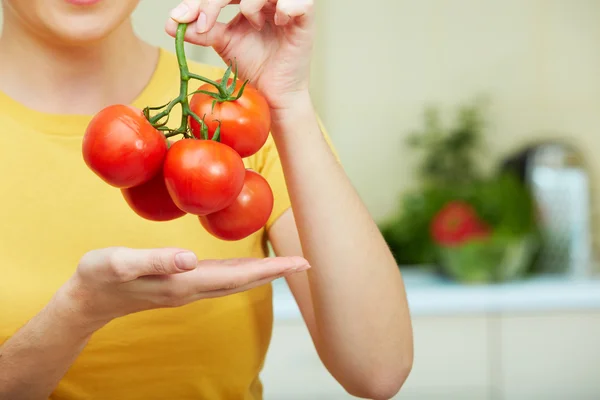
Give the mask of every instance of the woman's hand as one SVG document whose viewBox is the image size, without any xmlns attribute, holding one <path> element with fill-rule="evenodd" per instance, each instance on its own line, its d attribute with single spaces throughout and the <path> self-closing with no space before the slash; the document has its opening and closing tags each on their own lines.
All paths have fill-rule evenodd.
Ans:
<svg viewBox="0 0 600 400">
<path fill-rule="evenodd" d="M 159 249 L 141 250 L 125 248 L 109 248 L 89 252 L 81 260 L 76 272 L 58 294 L 57 298 L 62 304 L 61 308 L 81 321 L 82 328 L 93 332 L 115 318 L 137 312 L 151 309 L 182 306 L 201 299 L 224 296 L 247 290 L 268 283 L 274 279 L 309 269 L 308 261 L 299 257 L 286 257 L 258 259 L 204 260 L 199 262 L 194 253 L 178 249 Z"/>
<path fill-rule="evenodd" d="M 210 261 L 199 261 L 193 253 L 178 249 L 161 249 L 139 250 L 124 248 L 108 248 L 89 252 L 82 259 L 73 277 L 59 290 L 46 307 L 0 346 L 0 398 L 17 400 L 24 399 L 47 399 L 87 343 L 93 333 L 113 319 L 128 314 L 151 309 L 181 306 L 200 299 L 223 296 L 250 289 L 266 283 L 278 277 L 305 270 L 309 267 L 305 259 L 296 257 Z"/>
<path fill-rule="evenodd" d="M 294 102 L 298 95 L 305 98 L 308 92 L 311 55 L 314 36 L 314 9 L 313 0 L 186 0 L 173 10 L 166 26 L 166 30 L 170 35 L 175 36 L 178 23 L 190 23 L 186 36 L 186 41 L 203 46 L 212 46 L 226 63 L 236 62 L 240 77 L 249 80 L 266 98 L 271 108 L 276 110 L 289 108 Z M 231 4 L 240 4 L 240 13 L 227 24 L 217 22 L 217 18 L 222 8 Z"/>
</svg>

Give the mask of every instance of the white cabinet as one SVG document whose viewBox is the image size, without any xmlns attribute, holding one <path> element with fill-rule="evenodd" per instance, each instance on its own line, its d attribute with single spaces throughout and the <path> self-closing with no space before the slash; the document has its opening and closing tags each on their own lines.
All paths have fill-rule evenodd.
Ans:
<svg viewBox="0 0 600 400">
<path fill-rule="evenodd" d="M 442 316 L 413 317 L 415 348 L 415 359 L 412 373 L 397 398 L 404 400 L 530 400 L 534 399 L 555 400 L 573 399 L 582 400 L 600 399 L 600 312 L 559 312 L 531 314 L 514 313 L 500 315 Z M 351 399 L 329 374 L 320 361 L 307 331 L 300 319 L 276 321 L 270 352 L 262 375 L 266 400 L 334 400 Z"/>
<path fill-rule="evenodd" d="M 581 281 L 542 276 L 530 280 L 497 285 L 482 285 L 466 286 L 439 281 L 436 277 L 416 272 L 405 272 L 404 277 L 413 320 L 415 355 L 413 370 L 397 399 L 406 400 L 600 400 L 600 278 Z M 350 398 L 324 368 L 318 357 L 292 297 L 284 285 L 274 285 L 276 320 L 272 343 L 263 374 L 266 400 L 338 400 Z"/>
<path fill-rule="evenodd" d="M 502 320 L 499 345 L 502 349 L 499 362 L 499 381 L 503 390 L 503 400 L 529 400 L 533 399 L 556 400 L 572 399 L 583 400 L 600 400 L 600 312 L 571 312 L 534 315 L 505 316 Z"/>
<path fill-rule="evenodd" d="M 487 400 L 490 383 L 490 359 L 488 337 L 488 318 L 484 316 L 464 317 L 421 317 L 413 318 L 414 343 L 415 348 L 413 369 L 401 392 L 401 399 L 427 400 L 442 399 Z"/>
<path fill-rule="evenodd" d="M 487 400 L 490 375 L 487 336 L 487 317 L 437 318 L 427 317 L 414 319 L 415 345 L 415 361 L 413 370 L 401 393 L 401 399 L 427 400 L 442 399 Z M 270 351 L 262 377 L 265 388 L 265 399 L 282 400 L 334 400 L 351 398 L 328 373 L 318 357 L 306 328 L 301 320 L 276 321 Z"/>
<path fill-rule="evenodd" d="M 271 344 L 265 367 L 262 374 L 265 400 L 338 400 L 350 398 L 335 380 L 328 372 L 319 359 L 307 329 L 302 320 L 294 319 L 295 320 L 276 321 Z"/>
</svg>

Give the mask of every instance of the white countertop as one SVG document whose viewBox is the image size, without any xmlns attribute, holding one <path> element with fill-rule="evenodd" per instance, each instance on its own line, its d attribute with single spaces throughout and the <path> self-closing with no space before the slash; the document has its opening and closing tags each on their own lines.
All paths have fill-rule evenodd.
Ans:
<svg viewBox="0 0 600 400">
<path fill-rule="evenodd" d="M 578 279 L 561 276 L 539 276 L 520 281 L 494 285 L 463 285 L 448 281 L 425 271 L 406 269 L 403 273 L 410 308 L 412 316 L 457 315 L 491 313 L 518 313 L 600 309 L 600 277 Z M 274 283 L 274 313 L 276 319 L 295 319 L 300 318 L 299 310 L 285 282 L 281 280 Z"/>
</svg>

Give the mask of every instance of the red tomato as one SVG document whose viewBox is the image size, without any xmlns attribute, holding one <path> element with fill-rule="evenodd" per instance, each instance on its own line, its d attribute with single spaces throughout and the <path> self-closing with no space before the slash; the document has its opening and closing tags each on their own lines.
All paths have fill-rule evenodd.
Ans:
<svg viewBox="0 0 600 400">
<path fill-rule="evenodd" d="M 135 213 L 141 217 L 151 221 L 166 221 L 175 220 L 187 214 L 178 208 L 173 201 L 166 187 L 162 171 L 153 178 L 138 186 L 121 190 L 123 196 L 127 203 Z"/>
<path fill-rule="evenodd" d="M 206 215 L 220 210 L 226 207 L 234 201 L 242 189 L 244 183 L 245 169 L 242 159 L 233 149 L 221 143 L 211 140 L 183 139 L 174 143 L 170 148 L 167 154 L 164 165 L 164 174 L 166 186 L 175 204 L 182 210 L 195 215 Z"/>
<path fill-rule="evenodd" d="M 242 190 L 233 203 L 224 209 L 208 215 L 199 217 L 202 226 L 212 235 L 223 240 L 233 241 L 242 239 L 256 232 L 265 226 L 272 212 L 274 200 L 273 194 L 271 188 L 266 180 L 258 173 L 250 170 L 246 170 L 244 185 Z"/>
<path fill-rule="evenodd" d="M 270 109 L 264 97 L 253 87 L 247 84 L 242 96 L 235 101 L 216 102 L 213 110 L 214 97 L 201 93 L 197 93 L 192 96 L 190 103 L 190 108 L 200 119 L 204 118 L 208 128 L 208 137 L 212 138 L 215 131 L 221 122 L 220 141 L 236 150 L 244 158 L 252 155 L 260 150 L 267 140 L 271 126 L 271 120 Z M 194 135 L 202 139 L 200 125 L 194 118 L 190 117 L 190 126 Z M 217 93 L 217 89 L 213 85 L 205 84 L 198 89 L 201 90 Z M 243 83 L 238 81 L 234 95 L 238 93 Z"/>
<path fill-rule="evenodd" d="M 148 122 L 141 111 L 127 105 L 113 105 L 107 107 L 94 116 L 87 128 L 83 139 L 82 148 L 84 161 L 91 170 L 108 184 L 121 189 L 136 186 L 148 181 L 159 172 L 167 152 L 166 138 Z"/>
<path fill-rule="evenodd" d="M 487 237 L 492 231 L 483 220 L 481 220 L 475 209 L 470 204 L 460 201 L 453 201 L 443 207 L 434 218 L 431 224 L 431 235 L 435 242 L 441 245 L 450 246 L 459 245 L 474 239 Z"/>
</svg>

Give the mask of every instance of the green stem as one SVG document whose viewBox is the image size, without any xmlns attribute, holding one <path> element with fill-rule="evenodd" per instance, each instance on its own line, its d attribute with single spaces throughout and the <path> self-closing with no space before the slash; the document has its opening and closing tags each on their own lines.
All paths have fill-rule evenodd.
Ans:
<svg viewBox="0 0 600 400">
<path fill-rule="evenodd" d="M 176 52 L 180 73 L 180 88 L 179 101 L 182 107 L 181 125 L 178 130 L 184 132 L 184 136 L 187 135 L 188 125 L 188 112 L 189 108 L 188 91 L 190 75 L 184 47 L 184 38 L 188 24 L 179 24 L 176 34 Z"/>
<path fill-rule="evenodd" d="M 168 138 L 176 136 L 182 133 L 178 131 L 169 131 L 169 133 L 164 134 L 165 138 Z"/>
<path fill-rule="evenodd" d="M 187 61 L 185 51 L 185 33 L 189 24 L 182 23 L 178 25 L 175 37 L 175 48 L 180 74 L 180 88 L 178 97 L 173 100 L 166 105 L 161 107 L 149 107 L 144 110 L 144 114 L 151 124 L 160 131 L 167 132 L 166 137 L 174 136 L 181 133 L 185 138 L 191 138 L 194 136 L 189 133 L 189 117 L 193 118 L 200 124 L 202 135 L 207 140 L 207 127 L 204 121 L 194 114 L 190 108 L 189 101 L 189 83 L 190 79 L 194 79 L 204 82 L 213 86 L 218 90 L 218 93 L 205 93 L 215 98 L 215 102 L 234 101 L 240 98 L 243 92 L 247 82 L 243 84 L 237 96 L 233 96 L 237 79 L 237 68 L 236 66 L 232 84 L 228 86 L 227 84 L 232 71 L 232 66 L 230 65 L 221 82 L 219 83 L 210 79 L 190 72 Z M 170 130 L 166 127 L 167 121 L 161 122 L 164 118 L 169 116 L 172 110 L 177 104 L 181 105 L 181 123 L 178 129 L 174 130 Z M 165 109 L 152 117 L 149 116 L 150 111 L 158 110 Z M 215 133 L 216 141 L 219 135 Z"/>
<path fill-rule="evenodd" d="M 220 96 L 224 98 L 228 97 L 228 95 L 222 84 L 217 83 L 217 82 L 212 80 L 196 74 L 191 73 L 189 74 L 190 78 L 194 79 L 210 84 L 214 86 L 218 89 L 219 93 Z"/>
<path fill-rule="evenodd" d="M 218 120 L 218 124 L 217 128 L 214 133 L 212 140 L 219 142 L 220 142 L 221 137 L 220 139 L 221 122 L 219 121 Z"/>
<path fill-rule="evenodd" d="M 168 104 L 164 110 L 148 120 L 156 127 L 160 126 L 159 122 L 170 114 L 175 105 L 179 104 L 181 107 L 181 123 L 178 129 L 174 131 L 170 131 L 168 135 L 173 136 L 178 133 L 182 134 L 186 137 L 191 137 L 188 132 L 188 117 L 192 114 L 189 105 L 189 97 L 188 92 L 190 78 L 200 79 L 206 81 L 211 80 L 190 73 L 185 52 L 185 43 L 184 39 L 188 24 L 178 24 L 175 40 L 175 48 L 180 74 L 180 85 L 179 96 Z"/>
<path fill-rule="evenodd" d="M 166 107 L 166 109 L 161 112 L 153 117 L 152 116 L 149 120 L 152 125 L 156 125 L 161 119 L 169 115 L 175 105 L 179 104 L 181 101 L 180 96 L 169 103 Z"/>
<path fill-rule="evenodd" d="M 207 140 L 208 138 L 208 130 L 204 120 L 200 119 L 199 116 L 189 109 L 188 110 L 188 114 L 199 124 L 201 132 L 201 135 L 202 139 Z"/>
</svg>

